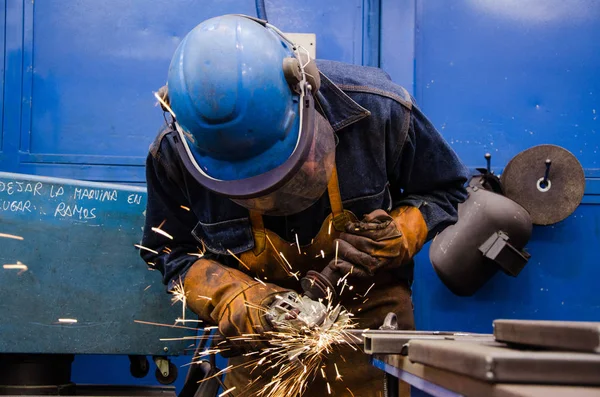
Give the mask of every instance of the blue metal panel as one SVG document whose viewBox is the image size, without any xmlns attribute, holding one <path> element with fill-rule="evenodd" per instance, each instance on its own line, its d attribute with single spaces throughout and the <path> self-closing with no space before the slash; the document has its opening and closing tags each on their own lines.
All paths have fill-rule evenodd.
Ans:
<svg viewBox="0 0 600 397">
<path fill-rule="evenodd" d="M 6 7 L 5 0 L 0 0 L 0 53 L 2 57 L 0 60 L 0 105 L 0 127 L 0 162 L 2 161 L 3 143 L 4 125 L 3 127 L 4 113 L 4 84 L 5 76 L 4 72 L 5 68 L 5 61 L 6 57 L 5 48 L 5 25 Z"/>
<path fill-rule="evenodd" d="M 600 276 L 600 268 L 597 264 L 597 254 L 594 249 L 600 242 L 600 214 L 597 206 L 583 205 L 568 219 L 553 226 L 534 228 L 532 239 L 527 247 L 532 257 L 517 279 L 499 273 L 478 292 L 473 297 L 463 298 L 455 296 L 440 282 L 428 260 L 428 244 L 418 257 L 414 295 L 417 326 L 421 329 L 461 330 L 475 332 L 492 332 L 492 321 L 497 318 L 554 320 L 597 321 L 600 316 L 600 297 L 595 287 Z"/>
<path fill-rule="evenodd" d="M 415 26 L 416 0 L 382 0 L 381 13 L 381 40 L 380 67 L 390 75 L 393 81 L 405 87 L 410 93 L 414 95 Z"/>
<path fill-rule="evenodd" d="M 316 33 L 317 39 L 317 58 L 330 59 L 352 63 L 361 64 L 363 57 L 363 9 L 368 6 L 362 2 L 371 3 L 378 0 L 325 1 L 317 0 L 296 1 L 292 0 L 275 0 L 266 2 L 267 14 L 270 22 L 285 32 Z M 250 15 L 255 15 L 253 10 Z M 236 4 L 242 4 L 239 0 Z"/>
<path fill-rule="evenodd" d="M 437 278 L 428 260 L 428 245 L 418 257 L 414 293 L 417 327 L 424 329 L 450 329 L 491 332 L 492 321 L 497 318 L 559 319 L 597 321 L 600 316 L 600 299 L 595 286 L 600 276 L 596 251 L 600 239 L 598 207 L 590 204 L 599 202 L 598 167 L 598 123 L 600 80 L 597 73 L 600 63 L 600 2 L 580 0 L 567 2 L 552 0 L 519 2 L 483 0 L 463 0 L 450 2 L 422 1 L 417 2 L 416 53 L 416 96 L 421 107 L 470 167 L 484 165 L 483 154 L 491 151 L 493 168 L 499 173 L 513 156 L 522 150 L 541 143 L 552 143 L 566 147 L 578 157 L 585 169 L 587 184 L 583 205 L 568 219 L 554 226 L 535 228 L 528 249 L 533 257 L 516 280 L 500 273 L 472 298 L 460 298 L 452 295 Z"/>
<path fill-rule="evenodd" d="M 565 147 L 576 155 L 586 169 L 586 176 L 597 176 L 600 120 L 600 80 L 597 74 L 600 61 L 600 2 L 585 0 L 538 0 L 524 1 L 461 0 L 452 2 L 418 1 L 416 38 L 417 48 L 417 98 L 421 106 L 469 166 L 482 165 L 485 151 L 492 152 L 492 164 L 501 168 L 519 151 L 540 143 L 551 143 Z"/>
<path fill-rule="evenodd" d="M 206 2 L 171 2 L 163 0 L 153 2 L 150 8 L 144 0 L 124 2 L 116 0 L 83 3 L 71 0 L 59 1 L 13 1 L 7 10 L 11 15 L 9 62 L 11 73 L 7 78 L 5 112 L 12 114 L 4 132 L 9 136 L 11 161 L 2 161 L 4 168 L 25 173 L 121 182 L 144 182 L 143 163 L 149 144 L 163 121 L 161 113 L 155 107 L 152 92 L 164 83 L 170 58 L 183 35 L 203 19 L 226 13 L 241 13 L 254 14 L 254 3 L 234 0 Z M 354 0 L 350 3 L 332 2 L 325 4 L 317 0 L 299 3 L 289 0 L 267 4 L 269 20 L 285 31 L 317 33 L 319 57 L 361 63 L 365 51 L 378 60 L 378 0 Z M 363 28 L 363 11 L 370 16 Z"/>
<path fill-rule="evenodd" d="M 363 7 L 363 50 L 362 65 L 378 67 L 380 66 L 380 35 L 381 31 L 380 27 L 381 7 L 382 0 L 364 0 Z"/>
<path fill-rule="evenodd" d="M 151 365 L 149 374 L 143 378 L 136 378 L 131 375 L 129 369 L 130 364 L 128 358 L 125 356 L 76 355 L 72 367 L 72 381 L 77 384 L 127 385 L 146 386 L 157 386 L 159 384 L 155 377 L 154 372 L 155 365 L 152 362 L 151 357 L 148 357 Z M 191 359 L 191 356 L 181 356 L 179 357 L 172 357 L 171 360 L 178 369 L 178 379 L 171 385 L 176 387 L 177 393 L 181 392 Z M 227 366 L 222 364 L 219 368 L 224 368 Z"/>
<path fill-rule="evenodd" d="M 20 1 L 10 1 L 5 3 L 5 23 L 4 36 L 5 40 L 4 79 L 3 101 L 2 105 L 3 109 L 3 145 L 2 162 L 0 170 L 8 171 L 14 171 L 16 167 L 18 152 L 18 148 L 20 125 L 21 103 L 21 79 L 23 22 L 23 3 Z"/>
<path fill-rule="evenodd" d="M 0 264 L 24 264 L 29 268 L 24 272 L 3 268 L 0 287 L 0 353 L 151 354 L 155 355 L 182 354 L 190 341 L 160 341 L 164 337 L 177 337 L 193 335 L 194 331 L 140 324 L 133 320 L 173 324 L 176 318 L 182 316 L 181 305 L 171 306 L 158 272 L 149 271 L 134 246 L 140 239 L 146 201 L 146 193 L 144 188 L 66 180 L 4 173 L 0 173 L 0 232 L 23 237 L 19 240 L 0 237 Z M 77 324 L 61 324 L 58 318 L 75 318 Z"/>
</svg>

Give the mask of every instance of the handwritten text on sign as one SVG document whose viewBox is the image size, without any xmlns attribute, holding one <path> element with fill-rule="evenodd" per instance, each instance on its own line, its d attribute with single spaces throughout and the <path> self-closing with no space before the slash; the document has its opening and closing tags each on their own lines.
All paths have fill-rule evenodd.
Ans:
<svg viewBox="0 0 600 397">
<path fill-rule="evenodd" d="M 114 189 L 71 186 L 38 182 L 18 181 L 0 181 L 0 212 L 30 213 L 37 210 L 35 203 L 39 202 L 40 198 L 50 198 L 52 202 L 48 201 L 54 208 L 52 213 L 55 218 L 70 218 L 84 221 L 97 218 L 98 210 L 95 203 L 114 202 L 118 201 L 119 194 L 124 195 L 123 199 L 130 205 L 141 205 L 143 195 Z"/>
</svg>

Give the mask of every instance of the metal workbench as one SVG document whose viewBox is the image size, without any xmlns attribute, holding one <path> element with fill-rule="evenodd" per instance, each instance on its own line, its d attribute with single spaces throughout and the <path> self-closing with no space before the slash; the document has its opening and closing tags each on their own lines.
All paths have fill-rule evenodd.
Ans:
<svg viewBox="0 0 600 397">
<path fill-rule="evenodd" d="M 492 384 L 462 375 L 412 362 L 407 357 L 399 354 L 389 354 L 383 355 L 377 354 L 372 357 L 372 364 L 398 380 L 400 382 L 408 384 L 414 388 L 435 397 L 456 397 L 461 396 L 470 397 L 475 396 L 498 397 L 552 397 L 556 396 L 583 397 L 600 396 L 600 387 L 572 386 L 544 385 L 516 384 Z M 405 391 L 398 394 L 389 393 L 390 397 L 397 395 L 404 396 L 407 388 L 400 386 L 400 390 Z"/>
</svg>

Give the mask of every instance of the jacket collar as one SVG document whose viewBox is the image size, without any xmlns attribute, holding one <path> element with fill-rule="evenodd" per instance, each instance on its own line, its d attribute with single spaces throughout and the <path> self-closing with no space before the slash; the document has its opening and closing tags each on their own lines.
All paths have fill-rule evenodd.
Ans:
<svg viewBox="0 0 600 397">
<path fill-rule="evenodd" d="M 316 104 L 317 110 L 323 114 L 327 119 L 335 132 L 364 118 L 370 116 L 370 112 L 353 100 L 325 75 L 320 72 L 321 80 L 321 84 L 316 96 Z"/>
</svg>

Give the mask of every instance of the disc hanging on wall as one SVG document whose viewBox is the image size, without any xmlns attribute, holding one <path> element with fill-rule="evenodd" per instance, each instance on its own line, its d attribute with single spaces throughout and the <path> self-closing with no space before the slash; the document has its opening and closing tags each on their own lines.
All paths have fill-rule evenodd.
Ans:
<svg viewBox="0 0 600 397">
<path fill-rule="evenodd" d="M 563 220 L 573 213 L 580 203 L 583 197 L 585 186 L 585 178 L 584 171 L 580 163 L 574 155 L 560 146 L 545 144 L 532 147 L 516 155 L 507 165 L 501 176 L 505 196 L 518 203 L 529 212 L 533 223 L 539 225 L 550 225 Z"/>
</svg>

